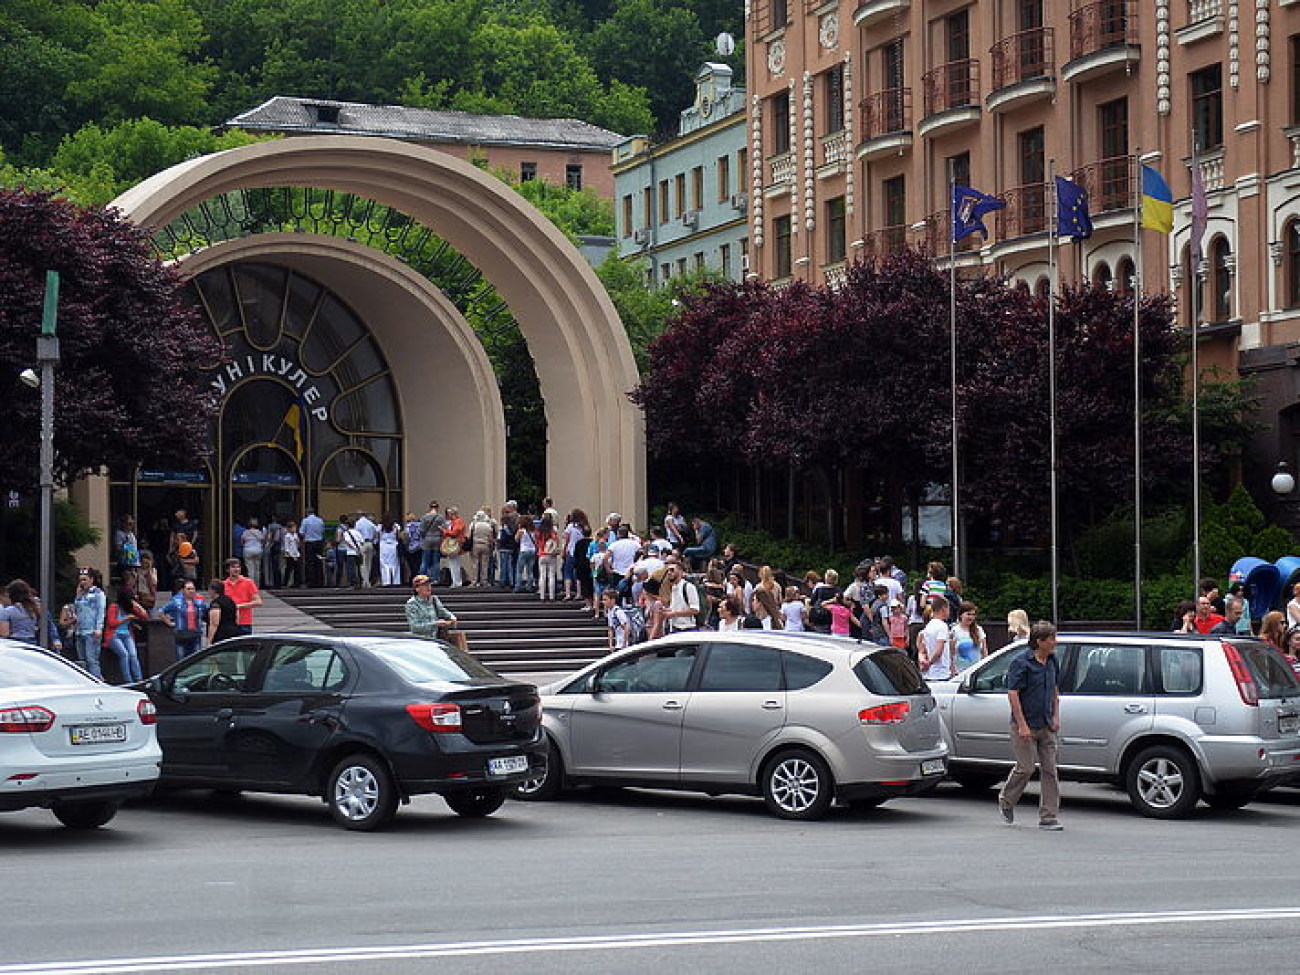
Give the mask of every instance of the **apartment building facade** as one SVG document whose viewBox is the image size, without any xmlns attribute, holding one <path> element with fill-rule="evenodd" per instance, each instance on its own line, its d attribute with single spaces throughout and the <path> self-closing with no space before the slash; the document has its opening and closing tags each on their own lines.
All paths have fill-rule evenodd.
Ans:
<svg viewBox="0 0 1300 975">
<path fill-rule="evenodd" d="M 748 271 L 748 116 L 745 89 L 733 86 L 733 70 L 725 64 L 705 63 L 697 73 L 695 102 L 681 112 L 677 137 L 654 145 L 645 135 L 628 138 L 614 148 L 612 170 L 614 177 L 616 236 L 619 256 L 627 260 L 644 260 L 648 286 L 661 286 L 679 275 L 707 269 L 739 282 Z"/>
<path fill-rule="evenodd" d="M 949 203 L 953 181 L 1002 198 L 1006 207 L 987 218 L 988 240 L 975 235 L 955 245 L 957 267 L 1009 275 L 1040 291 L 1049 287 L 1049 229 L 1054 227 L 1053 175 L 1071 178 L 1088 191 L 1094 232 L 1086 241 L 1062 241 L 1056 260 L 1062 281 L 1094 281 L 1123 291 L 1134 286 L 1139 259 L 1143 291 L 1169 291 L 1177 297 L 1180 325 L 1190 325 L 1195 287 L 1200 348 L 1206 361 L 1259 378 L 1266 430 L 1251 449 L 1257 484 L 1278 460 L 1300 461 L 1300 0 L 749 0 L 747 35 L 751 173 L 749 227 L 753 272 L 773 281 L 835 282 L 850 262 L 908 245 L 926 247 L 945 265 L 950 258 Z M 1139 161 L 1162 173 L 1176 202 L 1173 234 L 1134 230 L 1135 184 Z M 1191 167 L 1198 167 L 1207 193 L 1208 217 L 1199 267 L 1190 268 Z"/>
</svg>

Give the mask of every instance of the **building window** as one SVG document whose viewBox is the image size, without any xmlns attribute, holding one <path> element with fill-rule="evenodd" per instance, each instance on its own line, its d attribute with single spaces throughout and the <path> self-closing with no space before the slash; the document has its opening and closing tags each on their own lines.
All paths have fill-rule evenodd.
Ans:
<svg viewBox="0 0 1300 975">
<path fill-rule="evenodd" d="M 583 188 L 582 173 L 583 168 L 581 164 L 566 164 L 566 184 L 568 188 L 575 191 L 579 191 Z"/>
<path fill-rule="evenodd" d="M 659 182 L 659 206 L 658 211 L 661 225 L 669 222 L 670 216 L 670 207 L 669 184 L 666 179 Z"/>
<path fill-rule="evenodd" d="M 736 185 L 736 193 L 741 194 L 745 193 L 747 184 L 747 149 L 742 148 L 738 150 L 736 156 L 737 162 Z"/>
<path fill-rule="evenodd" d="M 837 197 L 826 202 L 826 263 L 834 264 L 843 262 L 846 258 L 847 252 L 846 206 L 844 197 Z"/>
<path fill-rule="evenodd" d="M 1300 123 L 1300 35 L 1293 35 L 1290 39 L 1291 100 L 1290 111 L 1290 120 L 1292 125 Z"/>
<path fill-rule="evenodd" d="M 888 253 L 901 249 L 905 243 L 906 225 L 906 204 L 905 177 L 901 175 L 882 182 L 883 221 L 883 252 Z"/>
<path fill-rule="evenodd" d="M 1020 234 L 1038 233 L 1046 229 L 1046 177 L 1044 129 L 1040 125 L 1018 133 L 1019 169 L 1021 188 L 1021 217 Z"/>
<path fill-rule="evenodd" d="M 789 21 L 788 4 L 787 0 L 771 0 L 771 25 L 772 29 L 780 29 L 786 26 Z"/>
<path fill-rule="evenodd" d="M 692 209 L 699 210 L 703 209 L 704 189 L 704 169 L 701 165 L 693 168 L 692 173 Z"/>
<path fill-rule="evenodd" d="M 1038 298 L 1045 301 L 1050 300 L 1051 294 L 1051 281 L 1049 276 L 1043 276 L 1038 279 L 1035 288 L 1035 292 Z"/>
<path fill-rule="evenodd" d="M 537 178 L 537 162 L 524 161 L 520 163 L 520 181 L 525 182 L 533 180 Z"/>
<path fill-rule="evenodd" d="M 1228 322 L 1232 316 L 1232 275 L 1229 267 L 1231 251 L 1227 239 L 1221 236 L 1214 238 L 1209 250 L 1210 266 L 1210 296 L 1209 321 L 1218 322 Z"/>
<path fill-rule="evenodd" d="M 671 277 L 671 265 L 668 263 L 663 263 L 660 268 L 661 272 L 661 282 L 667 282 Z"/>
<path fill-rule="evenodd" d="M 1136 287 L 1136 277 L 1134 260 L 1124 256 L 1118 263 L 1116 270 L 1116 287 L 1119 294 L 1124 295 L 1131 295 Z"/>
<path fill-rule="evenodd" d="M 721 244 L 719 250 L 721 274 L 728 278 L 732 278 L 732 253 L 730 244 Z"/>
<path fill-rule="evenodd" d="M 675 187 L 676 193 L 675 197 L 676 207 L 675 213 L 678 218 L 682 217 L 686 209 L 686 177 L 684 173 L 678 173 L 675 178 Z"/>
<path fill-rule="evenodd" d="M 947 86 L 947 107 L 967 106 L 972 100 L 972 71 L 970 59 L 970 19 L 968 10 L 961 10 L 949 16 L 945 23 L 947 38 L 947 59 L 949 64 Z"/>
<path fill-rule="evenodd" d="M 770 109 L 772 144 L 774 154 L 790 152 L 790 100 L 788 91 L 779 93 L 770 99 Z"/>
<path fill-rule="evenodd" d="M 717 193 L 719 202 L 728 202 L 731 192 L 730 155 L 717 158 Z"/>
<path fill-rule="evenodd" d="M 1093 286 L 1097 288 L 1104 288 L 1107 290 L 1111 290 L 1113 282 L 1112 274 L 1109 265 L 1104 262 L 1100 262 L 1094 269 L 1092 279 Z"/>
<path fill-rule="evenodd" d="M 844 66 L 840 64 L 833 67 L 824 74 L 824 96 L 826 107 L 825 121 L 826 121 L 825 133 L 835 133 L 843 130 L 845 126 L 844 97 Z"/>
<path fill-rule="evenodd" d="M 694 255 L 694 266 L 696 271 L 703 271 L 705 268 L 705 254 L 702 252 L 696 252 Z"/>
<path fill-rule="evenodd" d="M 622 197 L 622 236 L 627 237 L 631 235 L 633 230 L 633 198 L 631 194 L 627 194 Z"/>
<path fill-rule="evenodd" d="M 653 187 L 644 187 L 643 195 L 644 219 L 642 223 L 642 227 L 650 227 L 654 221 L 654 192 Z"/>
<path fill-rule="evenodd" d="M 1287 307 L 1293 307 L 1300 306 L 1300 218 L 1292 218 L 1287 223 L 1285 233 L 1286 261 L 1286 287 L 1285 302 Z"/>
<path fill-rule="evenodd" d="M 787 215 L 775 217 L 773 224 L 774 260 L 774 278 L 781 279 L 790 277 L 792 272 L 792 230 L 791 217 Z"/>
<path fill-rule="evenodd" d="M 676 263 L 677 267 L 677 274 L 680 276 L 684 276 L 687 271 L 687 259 L 684 257 L 678 259 Z"/>
<path fill-rule="evenodd" d="M 1223 142 L 1222 91 L 1222 65 L 1215 64 L 1190 75 L 1192 110 L 1192 123 L 1195 141 L 1193 146 L 1194 150 L 1209 150 L 1221 147 Z"/>
<path fill-rule="evenodd" d="M 970 152 L 963 152 L 954 156 L 948 157 L 948 162 L 946 174 L 956 186 L 970 187 Z M 945 192 L 942 197 L 948 198 Z"/>
</svg>

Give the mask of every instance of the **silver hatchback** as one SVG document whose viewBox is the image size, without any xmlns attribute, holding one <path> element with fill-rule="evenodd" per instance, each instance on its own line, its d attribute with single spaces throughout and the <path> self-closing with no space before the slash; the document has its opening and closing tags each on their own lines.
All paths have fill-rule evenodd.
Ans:
<svg viewBox="0 0 1300 975">
<path fill-rule="evenodd" d="M 1062 779 L 1112 782 L 1125 788 L 1135 809 L 1152 818 L 1183 818 L 1203 799 L 1215 809 L 1246 806 L 1260 789 L 1300 773 L 1300 681 L 1279 652 L 1255 639 L 1206 635 L 1061 633 L 1056 646 L 1060 665 L 1060 722 L 1058 768 Z M 1009 663 L 1026 648 L 1019 642 L 979 663 L 954 680 L 933 684 L 950 750 L 950 777 L 971 788 L 988 788 L 1004 777 L 1012 765 L 1010 711 L 1005 684 Z"/>
<path fill-rule="evenodd" d="M 514 787 L 516 799 L 552 799 L 563 789 L 581 784 L 634 785 L 721 794 L 762 795 L 770 811 L 781 818 L 808 820 L 822 817 L 834 800 L 868 806 L 930 789 L 944 776 L 946 752 L 934 697 L 909 658 L 895 649 L 826 636 L 751 630 L 727 633 L 695 632 L 678 634 L 616 652 L 568 678 L 541 688 L 548 755 L 546 774 Z"/>
</svg>

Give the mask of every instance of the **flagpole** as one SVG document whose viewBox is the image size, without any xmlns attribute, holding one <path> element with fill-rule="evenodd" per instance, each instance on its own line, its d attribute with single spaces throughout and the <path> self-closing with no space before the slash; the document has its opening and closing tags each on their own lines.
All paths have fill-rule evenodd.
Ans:
<svg viewBox="0 0 1300 975">
<path fill-rule="evenodd" d="M 1199 285 L 1200 271 L 1199 246 L 1192 240 L 1189 244 L 1189 261 L 1191 265 L 1189 279 L 1192 294 L 1191 303 L 1191 352 L 1190 356 L 1192 391 L 1192 459 L 1193 464 L 1192 527 L 1193 582 L 1192 597 L 1196 598 L 1201 574 L 1201 555 L 1200 522 L 1201 518 L 1199 453 L 1200 449 L 1199 408 L 1199 358 L 1198 341 L 1199 337 L 1200 291 Z M 1197 132 L 1192 128 L 1192 172 L 1198 169 Z"/>
<path fill-rule="evenodd" d="M 1143 255 L 1141 227 L 1141 176 L 1140 149 L 1135 147 L 1131 169 L 1133 182 L 1135 263 L 1132 292 L 1133 314 L 1134 456 L 1134 565 L 1135 630 L 1142 630 L 1142 566 L 1141 541 L 1142 519 L 1142 462 L 1140 306 L 1143 278 Z"/>
<path fill-rule="evenodd" d="M 1048 179 L 1044 189 L 1053 188 L 1049 195 L 1052 201 L 1052 216 L 1048 223 L 1049 280 L 1051 284 L 1048 312 L 1049 441 L 1050 571 L 1052 621 L 1060 626 L 1059 600 L 1058 551 L 1057 457 L 1056 378 L 1056 355 L 1055 316 L 1056 297 L 1059 290 L 1059 272 L 1055 246 L 1058 218 L 1055 187 L 1054 160 L 1049 160 Z"/>
<path fill-rule="evenodd" d="M 959 466 L 957 388 L 957 332 L 955 246 L 956 229 L 954 223 L 949 232 L 950 280 L 950 358 L 952 453 L 951 487 L 953 572 L 957 577 L 965 579 L 960 532 L 961 525 L 959 509 Z M 955 169 L 951 157 L 948 162 L 950 223 L 952 223 L 952 203 L 955 193 Z"/>
</svg>

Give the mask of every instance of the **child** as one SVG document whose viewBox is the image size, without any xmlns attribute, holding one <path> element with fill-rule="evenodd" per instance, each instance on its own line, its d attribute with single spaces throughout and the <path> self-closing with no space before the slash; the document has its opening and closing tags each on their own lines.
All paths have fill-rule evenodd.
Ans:
<svg viewBox="0 0 1300 975">
<path fill-rule="evenodd" d="M 833 596 L 821 604 L 832 614 L 831 631 L 831 635 L 851 637 L 851 622 L 853 618 L 853 612 L 842 593 L 838 592 Z"/>
<path fill-rule="evenodd" d="M 784 622 L 784 630 L 791 632 L 806 632 L 807 604 L 795 586 L 787 586 L 784 592 L 784 600 L 780 607 Z"/>
<path fill-rule="evenodd" d="M 626 610 L 617 605 L 617 593 L 612 589 L 605 589 L 601 594 L 601 602 L 607 622 L 608 638 L 607 648 L 611 652 L 627 647 L 629 642 L 630 628 L 630 621 Z"/>
<path fill-rule="evenodd" d="M 906 649 L 908 633 L 908 617 L 902 602 L 897 599 L 892 599 L 889 604 L 886 624 L 891 645 L 899 649 Z"/>
</svg>

